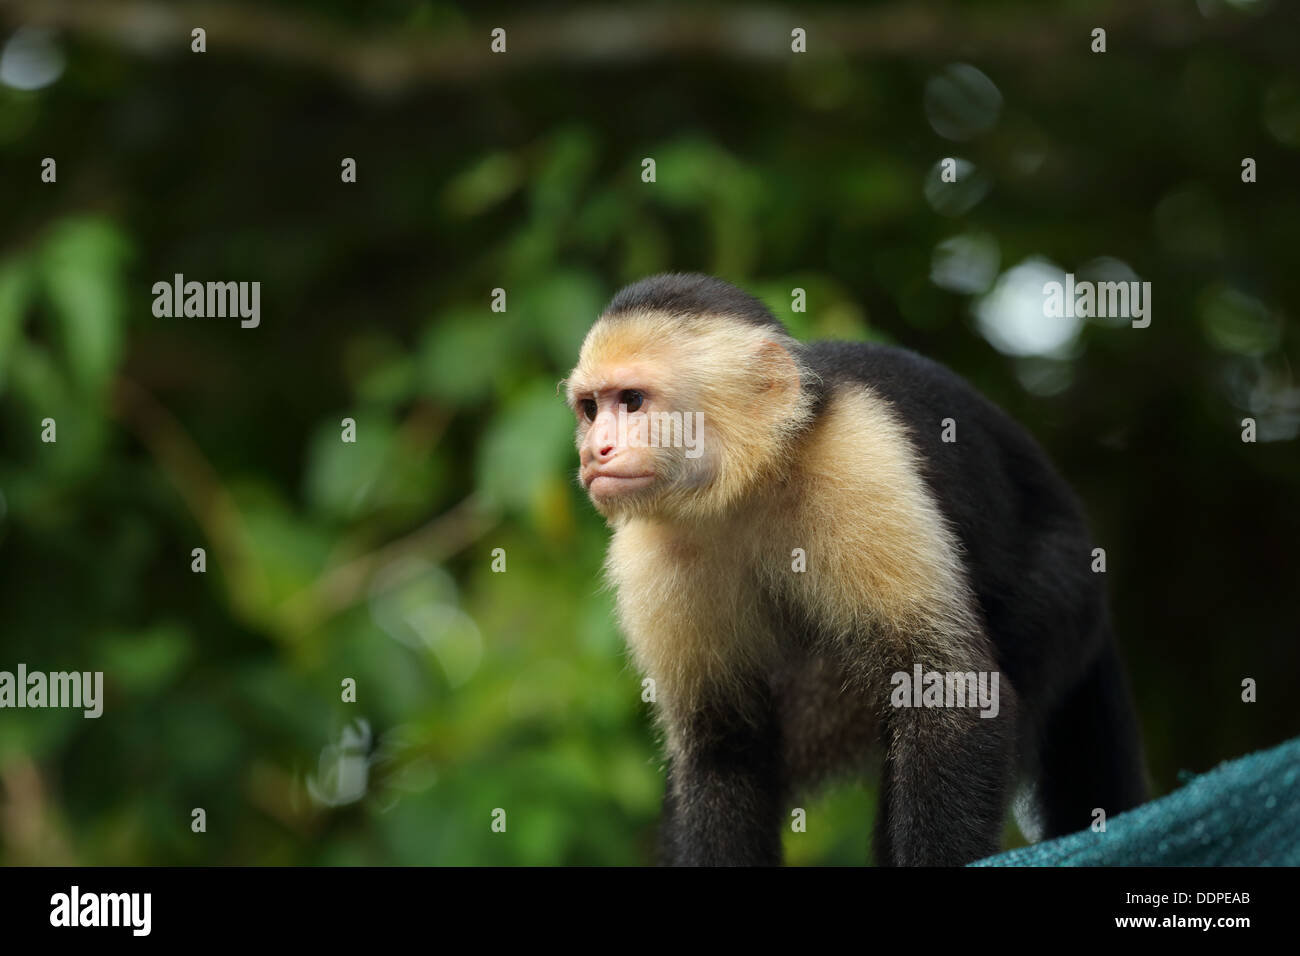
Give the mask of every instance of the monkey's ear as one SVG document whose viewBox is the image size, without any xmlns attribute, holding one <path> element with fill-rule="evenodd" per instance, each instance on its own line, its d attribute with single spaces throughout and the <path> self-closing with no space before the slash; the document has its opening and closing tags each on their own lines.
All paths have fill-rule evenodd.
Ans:
<svg viewBox="0 0 1300 956">
<path fill-rule="evenodd" d="M 785 346 L 774 340 L 767 339 L 762 342 L 756 356 L 756 366 L 758 374 L 760 390 L 765 391 L 773 390 L 779 393 L 797 391 L 800 386 L 800 375 L 798 365 Z"/>
</svg>

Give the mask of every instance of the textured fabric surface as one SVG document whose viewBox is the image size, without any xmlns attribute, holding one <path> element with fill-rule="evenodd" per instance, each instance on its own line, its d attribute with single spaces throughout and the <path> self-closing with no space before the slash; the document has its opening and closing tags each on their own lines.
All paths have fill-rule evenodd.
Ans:
<svg viewBox="0 0 1300 956">
<path fill-rule="evenodd" d="M 1106 833 L 1084 831 L 977 861 L 973 866 L 1059 866 L 1300 865 L 1300 737 L 1276 748 L 1229 761 L 1192 780 L 1176 792 L 1108 820 Z"/>
</svg>

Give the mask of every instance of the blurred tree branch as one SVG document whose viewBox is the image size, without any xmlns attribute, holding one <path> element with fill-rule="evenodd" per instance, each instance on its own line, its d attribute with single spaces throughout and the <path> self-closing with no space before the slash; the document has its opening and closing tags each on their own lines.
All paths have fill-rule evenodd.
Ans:
<svg viewBox="0 0 1300 956">
<path fill-rule="evenodd" d="M 398 93 L 419 85 L 467 83 L 491 74 L 543 64 L 620 64 L 672 56 L 697 55 L 755 61 L 782 61 L 790 57 L 790 31 L 797 26 L 807 30 L 810 55 L 832 52 L 842 55 L 939 59 L 961 56 L 1012 57 L 1040 61 L 1088 53 L 1091 29 L 1105 27 L 1112 47 L 1187 48 L 1210 36 L 1248 38 L 1253 52 L 1286 62 L 1293 52 L 1279 37 L 1274 18 L 1228 14 L 1202 16 L 1193 4 L 1141 4 L 1123 0 L 1092 4 L 1088 10 L 1063 13 L 1050 9 L 1010 22 L 1003 7 L 902 2 L 864 7 L 816 7 L 790 12 L 762 5 L 728 7 L 643 5 L 614 8 L 590 7 L 547 13 L 494 14 L 491 21 L 434 28 L 408 24 L 363 34 L 355 25 L 332 22 L 318 15 L 243 3 L 199 2 L 180 5 L 151 0 L 0 0 L 0 18 L 10 26 L 43 26 L 70 31 L 152 55 L 187 53 L 193 27 L 205 28 L 210 54 L 237 51 L 323 70 L 374 92 Z M 508 54 L 491 53 L 489 32 L 499 25 L 508 31 Z"/>
<path fill-rule="evenodd" d="M 284 619 L 299 631 L 308 631 L 320 625 L 325 620 L 368 596 L 367 586 L 380 569 L 410 557 L 442 562 L 473 544 L 497 524 L 500 517 L 475 494 L 471 494 L 449 510 L 404 536 L 324 572 L 312 586 L 288 599 L 279 610 Z M 401 582 L 388 581 L 389 588 Z"/>
<path fill-rule="evenodd" d="M 114 417 L 133 432 L 148 451 L 161 471 L 172 481 L 209 542 L 216 550 L 222 572 L 226 577 L 232 606 L 246 619 L 256 619 L 257 609 L 266 602 L 266 580 L 252 557 L 245 526 L 237 506 L 204 453 L 170 412 L 146 390 L 125 377 L 119 377 L 115 384 L 112 405 Z"/>
<path fill-rule="evenodd" d="M 37 763 L 21 751 L 8 757 L 0 766 L 0 845 L 5 849 L 5 865 L 44 866 L 61 866 L 76 865 L 78 861 L 57 821 L 57 814 L 48 794 L 48 786 Z"/>
<path fill-rule="evenodd" d="M 118 378 L 114 398 L 114 414 L 144 444 L 159 467 L 175 485 L 209 541 L 217 549 L 220 565 L 228 578 L 228 592 L 233 606 L 245 619 L 264 623 L 268 599 L 264 574 L 257 565 L 239 509 L 210 462 L 172 414 L 140 386 L 125 378 Z M 476 495 L 470 495 L 452 508 L 408 534 L 322 572 L 316 583 L 274 609 L 274 622 L 297 636 L 310 632 L 322 622 L 365 597 L 373 576 L 383 567 L 412 556 L 439 563 L 466 548 L 495 526 L 500 517 Z M 409 430 L 437 429 L 437 419 L 429 420 L 425 410 L 406 423 Z"/>
</svg>

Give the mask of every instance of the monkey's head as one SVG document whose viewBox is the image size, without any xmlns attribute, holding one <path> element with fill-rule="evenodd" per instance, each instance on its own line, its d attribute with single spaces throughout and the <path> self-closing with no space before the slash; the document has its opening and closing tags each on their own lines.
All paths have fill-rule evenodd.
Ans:
<svg viewBox="0 0 1300 956">
<path fill-rule="evenodd" d="M 666 274 L 645 279 L 620 290 L 592 327 L 583 344 L 577 366 L 566 381 L 567 398 L 576 415 L 581 483 L 598 510 L 610 519 L 628 516 L 698 518 L 719 514 L 780 470 L 788 444 L 811 418 L 813 402 L 796 343 L 762 303 L 726 282 L 702 275 Z"/>
</svg>

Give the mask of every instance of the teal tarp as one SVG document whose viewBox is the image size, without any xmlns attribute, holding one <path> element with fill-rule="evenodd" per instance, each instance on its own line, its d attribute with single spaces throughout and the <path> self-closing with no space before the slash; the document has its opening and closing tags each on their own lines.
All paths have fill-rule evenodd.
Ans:
<svg viewBox="0 0 1300 956">
<path fill-rule="evenodd" d="M 1193 779 L 1178 791 L 1108 820 L 1106 833 L 1087 830 L 977 861 L 973 866 L 1184 866 L 1273 865 L 1300 866 L 1300 737 L 1276 748 L 1229 761 Z"/>
</svg>

